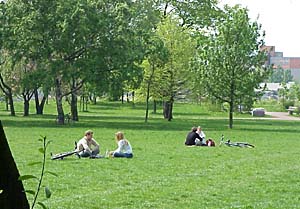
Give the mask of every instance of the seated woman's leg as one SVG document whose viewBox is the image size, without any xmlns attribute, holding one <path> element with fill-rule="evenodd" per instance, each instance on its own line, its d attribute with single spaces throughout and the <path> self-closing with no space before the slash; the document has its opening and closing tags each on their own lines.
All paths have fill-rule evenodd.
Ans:
<svg viewBox="0 0 300 209">
<path fill-rule="evenodd" d="M 115 157 L 120 157 L 131 158 L 134 156 L 130 153 L 131 154 L 125 153 L 116 152 L 112 155 Z"/>
</svg>

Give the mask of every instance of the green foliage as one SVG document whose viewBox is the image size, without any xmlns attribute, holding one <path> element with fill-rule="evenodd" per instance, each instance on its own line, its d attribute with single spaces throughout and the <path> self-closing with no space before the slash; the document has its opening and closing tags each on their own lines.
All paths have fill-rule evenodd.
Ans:
<svg viewBox="0 0 300 209">
<path fill-rule="evenodd" d="M 273 69 L 271 72 L 271 74 L 269 78 L 268 79 L 269 82 L 278 83 L 285 83 L 289 82 L 293 80 L 293 75 L 292 77 L 291 70 L 289 69 L 285 70 L 281 68 L 277 68 L 279 69 Z"/>
<path fill-rule="evenodd" d="M 46 158 L 46 154 L 47 148 L 49 144 L 52 141 L 48 141 L 47 142 L 46 137 L 43 137 L 38 140 L 43 143 L 43 147 L 39 148 L 38 151 L 43 155 L 43 159 L 42 162 L 36 162 L 30 163 L 27 165 L 31 166 L 39 164 L 42 164 L 42 168 L 41 173 L 39 179 L 37 176 L 33 175 L 23 175 L 19 177 L 20 182 L 21 181 L 25 181 L 31 179 L 35 179 L 39 182 L 38 183 L 36 191 L 30 190 L 25 190 L 25 192 L 29 194 L 34 195 L 31 208 L 33 209 L 34 208 L 36 203 L 42 207 L 43 208 L 47 209 L 50 208 L 46 206 L 43 202 L 37 201 L 40 190 L 41 189 L 44 176 L 46 173 L 53 174 L 51 175 L 57 176 L 57 174 L 52 172 L 46 171 L 45 170 Z M 48 200 L 50 198 L 52 193 L 51 192 L 50 190 L 46 185 L 45 190 L 45 195 Z"/>
<path fill-rule="evenodd" d="M 195 80 L 198 80 L 203 90 L 213 98 L 229 103 L 230 107 L 229 114 L 229 127 L 232 127 L 232 113 L 236 104 L 251 104 L 256 96 L 254 90 L 265 78 L 268 74 L 268 69 L 263 66 L 266 59 L 265 53 L 260 51 L 260 47 L 265 43 L 263 41 L 264 35 L 261 31 L 261 26 L 256 22 L 251 22 L 249 18 L 247 9 L 242 8 L 238 6 L 231 7 L 225 6 L 224 12 L 221 17 L 211 29 L 210 33 L 205 40 L 203 37 L 199 40 L 199 46 L 197 54 L 193 64 L 193 72 L 195 76 Z"/>
</svg>

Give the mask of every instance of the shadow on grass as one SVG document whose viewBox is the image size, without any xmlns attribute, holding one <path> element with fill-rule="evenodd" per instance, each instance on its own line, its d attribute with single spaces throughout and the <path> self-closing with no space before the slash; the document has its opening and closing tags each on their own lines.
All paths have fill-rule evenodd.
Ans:
<svg viewBox="0 0 300 209">
<path fill-rule="evenodd" d="M 146 130 L 159 131 L 163 130 L 168 131 L 184 131 L 188 132 L 192 126 L 196 126 L 201 125 L 207 131 L 224 131 L 229 130 L 228 125 L 228 119 L 196 119 L 174 118 L 171 122 L 160 118 L 150 118 L 147 124 L 144 121 L 144 117 L 138 116 L 112 116 L 102 115 L 94 116 L 90 115 L 84 116 L 80 116 L 80 121 L 63 125 L 58 125 L 55 119 L 56 115 L 47 114 L 49 115 L 22 117 L 6 117 L 2 120 L 4 127 L 15 127 L 30 128 L 34 127 L 53 128 L 62 128 L 67 129 L 80 127 L 85 129 L 96 128 L 108 128 L 126 130 Z M 295 133 L 300 133 L 300 129 L 298 129 L 299 124 L 293 123 L 289 121 L 256 120 L 250 119 L 251 120 L 242 119 L 244 120 L 235 119 L 233 131 L 264 132 L 274 133 L 278 132 Z"/>
</svg>

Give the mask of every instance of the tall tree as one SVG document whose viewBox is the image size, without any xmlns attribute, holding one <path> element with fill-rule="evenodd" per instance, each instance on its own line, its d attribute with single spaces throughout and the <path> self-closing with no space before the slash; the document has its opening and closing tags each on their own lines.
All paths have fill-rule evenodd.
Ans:
<svg viewBox="0 0 300 209">
<path fill-rule="evenodd" d="M 158 28 L 158 35 L 163 41 L 169 53 L 169 57 L 168 62 L 164 65 L 163 70 L 161 77 L 163 82 L 161 85 L 162 94 L 164 98 L 164 118 L 171 121 L 172 117 L 172 111 L 174 99 L 177 92 L 179 91 L 186 81 L 187 76 L 189 73 L 189 67 L 191 59 L 194 55 L 196 44 L 193 40 L 189 30 L 182 28 L 179 24 L 179 20 L 171 16 L 166 18 Z"/>
<path fill-rule="evenodd" d="M 225 6 L 223 16 L 216 24 L 206 42 L 199 46 L 198 53 L 195 63 L 196 70 L 193 72 L 210 95 L 220 100 L 229 104 L 229 127 L 233 128 L 233 116 L 234 108 L 239 98 L 243 98 L 243 95 L 247 95 L 254 99 L 254 89 L 265 79 L 268 74 L 268 69 L 264 65 L 266 58 L 266 54 L 259 49 L 263 44 L 264 34 L 261 30 L 261 26 L 256 21 L 252 22 L 249 18 L 247 9 L 236 6 L 233 7 Z"/>
</svg>

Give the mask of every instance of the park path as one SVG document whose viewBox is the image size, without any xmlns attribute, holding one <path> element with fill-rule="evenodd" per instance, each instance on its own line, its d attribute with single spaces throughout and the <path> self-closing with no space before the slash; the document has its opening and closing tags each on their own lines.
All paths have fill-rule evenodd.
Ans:
<svg viewBox="0 0 300 209">
<path fill-rule="evenodd" d="M 289 112 L 266 112 L 265 114 L 270 116 L 273 118 L 266 118 L 264 119 L 269 119 L 284 120 L 289 120 L 300 121 L 300 117 L 298 116 L 294 117 L 296 116 L 292 116 L 287 113 Z"/>
</svg>

